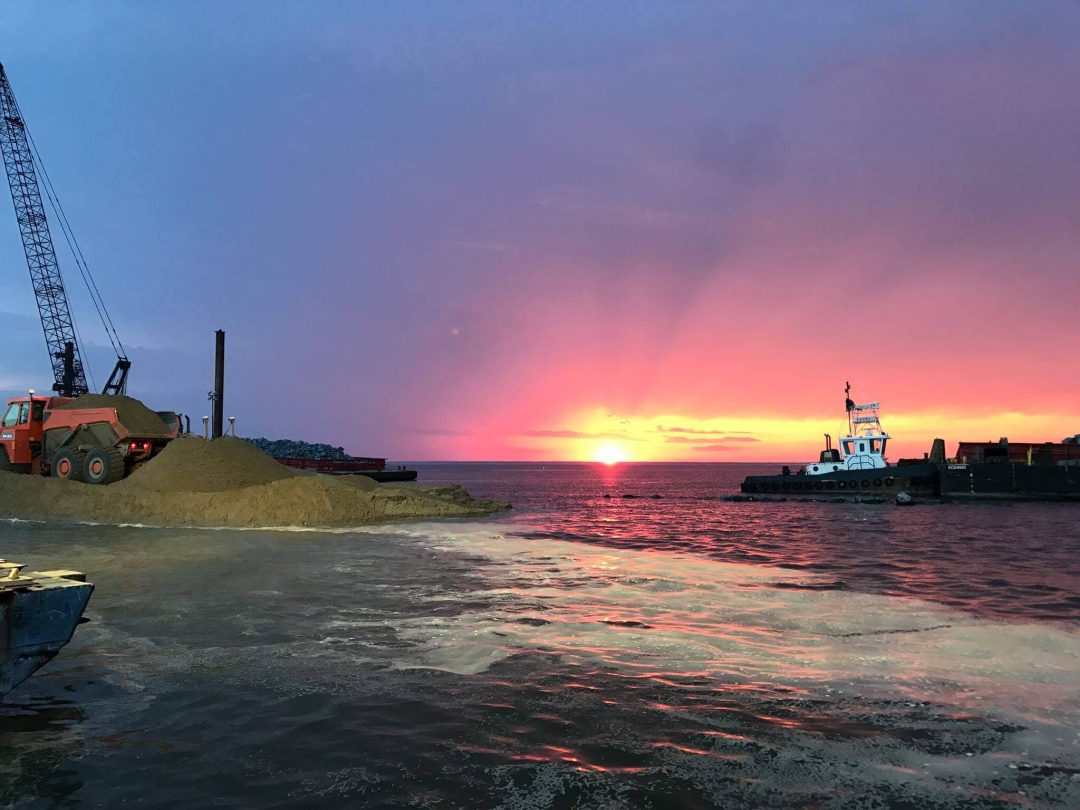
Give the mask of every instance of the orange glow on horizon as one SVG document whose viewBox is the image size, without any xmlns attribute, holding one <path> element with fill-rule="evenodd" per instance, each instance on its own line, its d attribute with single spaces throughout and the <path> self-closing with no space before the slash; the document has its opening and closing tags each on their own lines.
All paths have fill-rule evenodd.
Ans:
<svg viewBox="0 0 1080 810">
<path fill-rule="evenodd" d="M 835 443 L 846 430 L 845 413 L 804 417 L 732 414 L 705 418 L 671 412 L 644 416 L 612 413 L 608 408 L 597 408 L 570 413 L 540 430 L 531 429 L 519 435 L 518 449 L 526 458 L 589 461 L 612 466 L 629 461 L 788 461 L 803 462 L 815 460 L 824 443 L 823 434 L 830 433 Z M 1072 420 L 1066 414 L 999 411 L 959 416 L 937 412 L 891 412 L 883 406 L 882 423 L 891 438 L 887 451 L 888 460 L 894 463 L 901 458 L 921 458 L 936 437 L 945 438 L 947 452 L 952 452 L 959 441 L 992 441 L 1005 434 L 1015 441 L 1059 441 L 1062 435 L 1075 433 L 1075 428 L 1062 428 Z"/>
</svg>

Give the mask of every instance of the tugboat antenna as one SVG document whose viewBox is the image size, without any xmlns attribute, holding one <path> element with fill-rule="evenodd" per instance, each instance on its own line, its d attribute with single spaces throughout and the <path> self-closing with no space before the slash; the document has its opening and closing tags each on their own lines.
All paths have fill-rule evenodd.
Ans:
<svg viewBox="0 0 1080 810">
<path fill-rule="evenodd" d="M 850 397 L 850 382 L 846 380 L 845 391 L 846 400 L 845 405 L 849 424 L 848 435 L 853 435 L 852 412 L 856 405 Z"/>
</svg>

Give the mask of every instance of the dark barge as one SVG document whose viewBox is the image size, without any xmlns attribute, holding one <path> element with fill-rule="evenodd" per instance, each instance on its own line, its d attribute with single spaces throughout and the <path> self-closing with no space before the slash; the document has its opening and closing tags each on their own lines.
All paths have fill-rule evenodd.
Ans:
<svg viewBox="0 0 1080 810">
<path fill-rule="evenodd" d="M 415 481 L 418 475 L 416 470 L 400 467 L 387 469 L 386 459 L 370 457 L 351 457 L 347 459 L 322 459 L 295 457 L 275 457 L 274 459 L 283 465 L 328 475 L 361 475 L 379 482 L 394 482 Z"/>
<path fill-rule="evenodd" d="M 1059 443 L 1011 443 L 1006 438 L 984 443 L 960 442 L 955 457 L 939 465 L 940 497 L 952 500 L 1045 500 L 1080 501 L 1080 437 L 1071 437 Z"/>
<path fill-rule="evenodd" d="M 915 496 L 936 497 L 946 500 L 1080 501 L 1080 464 L 1053 464 L 1017 462 L 962 462 L 952 459 L 939 464 L 923 463 L 901 464 L 884 471 L 865 472 L 861 471 L 831 473 L 824 476 L 810 476 L 794 474 L 763 476 L 748 476 L 741 485 L 741 491 L 747 494 L 815 497 L 820 496 L 894 496 L 902 492 Z"/>
<path fill-rule="evenodd" d="M 0 559 L 0 699 L 58 654 L 71 639 L 77 626 L 84 621 L 83 614 L 94 587 L 81 572 L 58 570 L 22 573 L 23 565 Z"/>
</svg>

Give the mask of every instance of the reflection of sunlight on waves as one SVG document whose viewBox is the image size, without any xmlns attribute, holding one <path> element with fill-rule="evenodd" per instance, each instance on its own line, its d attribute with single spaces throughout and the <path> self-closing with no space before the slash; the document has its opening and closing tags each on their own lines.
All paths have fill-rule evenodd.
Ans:
<svg viewBox="0 0 1080 810">
<path fill-rule="evenodd" d="M 632 676 L 657 680 L 697 678 L 733 685 L 776 684 L 790 687 L 918 700 L 939 698 L 971 708 L 1008 707 L 1027 719 L 1080 724 L 1076 698 L 1080 684 L 1080 633 L 1054 625 L 1015 625 L 979 620 L 916 600 L 853 592 L 770 587 L 775 583 L 814 584 L 811 576 L 777 568 L 731 564 L 667 553 L 623 550 L 513 537 L 511 528 L 488 524 L 428 524 L 400 529 L 437 549 L 476 557 L 476 571 L 490 586 L 465 595 L 457 593 L 428 597 L 432 602 L 465 602 L 464 613 L 410 619 L 397 628 L 399 636 L 418 645 L 398 666 L 435 668 L 460 673 L 478 672 L 511 655 L 534 652 L 558 655 L 566 663 L 610 668 Z"/>
</svg>

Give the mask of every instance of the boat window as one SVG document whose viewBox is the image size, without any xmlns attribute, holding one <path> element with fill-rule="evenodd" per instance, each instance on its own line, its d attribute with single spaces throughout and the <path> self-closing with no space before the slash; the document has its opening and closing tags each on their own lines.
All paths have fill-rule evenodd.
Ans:
<svg viewBox="0 0 1080 810">
<path fill-rule="evenodd" d="M 3 427 L 13 427 L 18 423 L 19 407 L 19 403 L 12 403 L 8 408 L 5 414 L 2 424 Z"/>
<path fill-rule="evenodd" d="M 880 451 L 882 455 L 883 456 L 884 456 L 887 439 L 881 439 L 880 442 Z"/>
<path fill-rule="evenodd" d="M 853 452 L 854 442 L 849 440 L 843 442 L 843 446 L 845 455 L 851 455 Z"/>
<path fill-rule="evenodd" d="M 864 453 L 866 450 L 866 446 L 865 442 L 859 442 L 859 449 L 860 453 Z"/>
<path fill-rule="evenodd" d="M 878 439 L 870 439 L 871 448 L 871 452 L 875 454 L 880 454 L 882 449 L 882 440 Z"/>
</svg>

